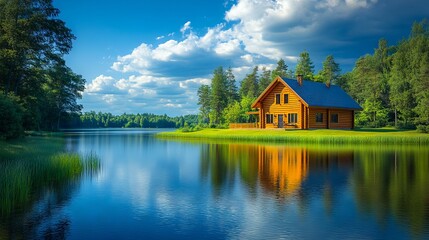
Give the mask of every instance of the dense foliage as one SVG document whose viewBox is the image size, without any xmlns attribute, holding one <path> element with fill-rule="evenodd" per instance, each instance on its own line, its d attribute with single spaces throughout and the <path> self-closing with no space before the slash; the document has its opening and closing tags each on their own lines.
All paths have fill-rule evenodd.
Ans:
<svg viewBox="0 0 429 240">
<path fill-rule="evenodd" d="M 309 53 L 305 51 L 301 53 L 295 71 L 289 70 L 283 59 L 279 59 L 276 69 L 271 71 L 263 66 L 261 74 L 257 65 L 241 82 L 237 92 L 239 97 L 231 101 L 225 101 L 226 80 L 226 74 L 221 67 L 215 70 L 211 86 L 202 85 L 198 92 L 200 109 L 201 123 L 212 126 L 224 126 L 232 122 L 249 122 L 254 121 L 245 113 L 251 110 L 251 104 L 276 76 L 292 78 L 302 74 L 305 79 L 339 85 L 347 92 L 363 107 L 363 111 L 357 113 L 355 126 L 380 127 L 391 125 L 400 128 L 416 128 L 423 132 L 429 132 L 429 26 L 426 20 L 413 25 L 409 38 L 402 41 L 397 46 L 389 46 L 386 40 L 382 39 L 372 55 L 368 54 L 359 58 L 351 72 L 341 74 L 341 68 L 332 55 L 327 56 L 322 65 L 322 69 L 315 75 L 314 66 Z M 230 79 L 231 73 L 227 72 Z"/>
<path fill-rule="evenodd" d="M 54 130 L 58 128 L 62 119 L 66 118 L 71 113 L 79 112 L 82 107 L 76 103 L 76 99 L 81 97 L 81 93 L 84 89 L 84 79 L 67 67 L 62 57 L 72 49 L 72 41 L 75 37 L 62 21 L 58 18 L 59 10 L 53 7 L 51 0 L 16 1 L 11 0 L 0 0 L 0 105 L 7 108 L 0 121 L 8 121 L 8 125 L 3 125 L 0 133 L 0 137 L 13 137 L 21 134 L 23 129 L 48 130 Z"/>
<path fill-rule="evenodd" d="M 106 113 L 98 112 L 90 111 L 92 112 L 86 112 L 82 114 L 76 115 L 68 121 L 65 127 L 70 128 L 179 128 L 191 125 L 197 125 L 198 121 L 198 115 L 188 115 L 176 117 L 170 117 L 166 115 L 158 115 L 145 113 L 143 114 L 130 114 L 114 115 L 110 113 Z"/>
</svg>

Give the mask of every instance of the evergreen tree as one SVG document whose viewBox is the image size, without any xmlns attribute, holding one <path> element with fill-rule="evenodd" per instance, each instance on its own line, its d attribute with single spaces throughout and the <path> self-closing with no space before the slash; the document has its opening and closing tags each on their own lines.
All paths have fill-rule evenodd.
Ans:
<svg viewBox="0 0 429 240">
<path fill-rule="evenodd" d="M 230 104 L 239 99 L 238 91 L 234 74 L 233 73 L 231 68 L 228 68 L 227 72 L 226 70 L 227 91 L 228 104 Z"/>
<path fill-rule="evenodd" d="M 336 84 L 339 78 L 341 70 L 338 63 L 336 63 L 333 56 L 332 55 L 328 55 L 323 63 L 323 65 L 322 69 L 319 73 L 319 79 L 317 79 L 321 82 L 324 82 L 328 84 L 332 84 L 330 83 Z"/>
<path fill-rule="evenodd" d="M 222 115 L 223 111 L 227 106 L 228 102 L 227 91 L 227 78 L 225 73 L 222 67 L 218 67 L 214 72 L 211 85 L 211 107 L 210 122 L 213 124 L 222 124 Z"/>
<path fill-rule="evenodd" d="M 278 76 L 282 78 L 286 78 L 291 77 L 288 73 L 288 67 L 284 60 L 282 59 L 280 59 L 277 63 L 277 67 L 272 71 L 271 76 L 271 80 L 272 80 Z"/>
<path fill-rule="evenodd" d="M 296 76 L 301 75 L 302 75 L 304 79 L 311 80 L 315 79 L 314 78 L 314 66 L 312 61 L 311 61 L 309 53 L 307 51 L 303 51 L 305 52 L 300 53 L 300 57 L 297 64 L 295 72 Z"/>
<path fill-rule="evenodd" d="M 198 90 L 198 105 L 200 105 L 200 111 L 201 121 L 204 123 L 209 123 L 209 114 L 211 110 L 211 91 L 209 86 L 207 85 L 201 85 Z"/>
<path fill-rule="evenodd" d="M 257 94 L 255 95 L 259 96 L 268 86 L 271 83 L 272 79 L 271 77 L 272 73 L 270 70 L 266 69 L 266 67 L 263 67 L 262 69 L 262 73 L 260 77 L 259 85 L 259 89 Z"/>
<path fill-rule="evenodd" d="M 258 68 L 256 65 L 253 70 L 251 74 L 246 75 L 246 77 L 242 80 L 240 89 L 240 93 L 241 97 L 249 96 L 250 97 L 257 97 L 257 95 L 259 91 L 259 85 L 258 72 Z"/>
</svg>

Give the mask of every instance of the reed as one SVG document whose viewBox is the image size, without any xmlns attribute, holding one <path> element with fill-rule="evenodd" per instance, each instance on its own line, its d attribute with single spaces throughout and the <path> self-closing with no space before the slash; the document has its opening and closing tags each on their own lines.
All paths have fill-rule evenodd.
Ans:
<svg viewBox="0 0 429 240">
<path fill-rule="evenodd" d="M 429 135 L 415 132 L 417 131 L 403 131 L 391 129 L 374 129 L 346 130 L 289 130 L 285 131 L 279 130 L 265 130 L 255 129 L 249 130 L 227 129 L 205 129 L 197 132 L 164 132 L 157 134 L 158 137 L 172 139 L 176 138 L 183 139 L 195 139 L 199 140 L 210 139 L 240 141 L 263 142 L 296 143 L 325 144 L 402 144 L 425 145 L 429 145 Z"/>
<path fill-rule="evenodd" d="M 11 213 L 14 209 L 19 209 L 24 207 L 30 203 L 35 193 L 48 189 L 52 186 L 69 181 L 76 181 L 85 174 L 92 174 L 100 169 L 100 159 L 93 153 L 83 156 L 76 153 L 54 152 L 59 150 L 55 144 L 51 145 L 43 150 L 34 148 L 26 149 L 29 145 L 33 147 L 39 146 L 40 142 L 35 141 L 27 145 L 28 142 L 23 144 L 2 142 L 0 161 L 0 216 L 6 216 Z M 40 153 L 40 155 L 34 155 L 34 151 Z M 19 149 L 24 151 L 13 151 Z"/>
</svg>

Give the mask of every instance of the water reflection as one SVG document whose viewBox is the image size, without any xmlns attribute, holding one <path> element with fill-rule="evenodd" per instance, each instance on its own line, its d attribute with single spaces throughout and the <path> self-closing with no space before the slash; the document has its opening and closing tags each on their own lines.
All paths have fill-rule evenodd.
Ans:
<svg viewBox="0 0 429 240">
<path fill-rule="evenodd" d="M 356 166 L 357 170 L 352 173 L 353 184 L 352 184 L 358 206 L 363 213 L 368 214 L 375 214 L 378 220 L 384 225 L 388 220 L 391 214 L 402 223 L 410 227 L 413 233 L 417 235 L 423 232 L 428 233 L 429 221 L 429 155 L 427 149 L 412 150 L 404 148 L 387 151 L 359 151 L 357 154 L 360 160 Z"/>
<path fill-rule="evenodd" d="M 328 215 L 337 210 L 336 201 L 350 190 L 360 214 L 371 217 L 375 215 L 378 223 L 382 226 L 387 225 L 393 219 L 410 229 L 414 236 L 427 235 L 429 226 L 429 152 L 427 148 L 398 147 L 384 148 L 378 146 L 368 147 L 342 147 L 334 146 L 328 147 L 318 146 L 276 146 L 249 144 L 214 144 L 201 145 L 201 175 L 204 180 L 210 180 L 214 191 L 218 195 L 232 190 L 238 178 L 244 183 L 250 195 L 254 194 L 260 187 L 269 197 L 284 205 L 290 203 L 290 198 L 297 202 L 302 211 L 307 212 L 310 208 L 309 203 L 313 198 L 322 203 L 324 210 Z"/>
<path fill-rule="evenodd" d="M 0 215 L 0 239 L 65 239 L 70 229 L 71 222 L 69 216 L 64 210 L 64 208 L 73 196 L 79 185 L 79 181 L 73 180 L 75 181 L 66 181 L 48 186 L 42 186 L 34 191 L 27 203 L 19 209 L 15 209 L 12 213 L 4 213 Z"/>
</svg>

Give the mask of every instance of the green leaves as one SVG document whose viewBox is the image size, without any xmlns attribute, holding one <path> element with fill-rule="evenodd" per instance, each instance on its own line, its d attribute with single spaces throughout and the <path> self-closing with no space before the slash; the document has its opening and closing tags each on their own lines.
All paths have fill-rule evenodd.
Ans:
<svg viewBox="0 0 429 240">
<path fill-rule="evenodd" d="M 85 80 L 71 71 L 65 64 L 63 56 L 71 50 L 74 36 L 62 20 L 58 19 L 59 10 L 53 7 L 52 0 L 19 1 L 3 0 L 0 4 L 0 89 L 6 94 L 12 92 L 22 101 L 23 111 L 23 127 L 27 129 L 37 129 L 54 130 L 59 128 L 60 119 L 66 114 L 79 112 L 82 107 L 76 103 L 76 99 L 81 97 L 81 93 L 84 89 Z"/>
</svg>

